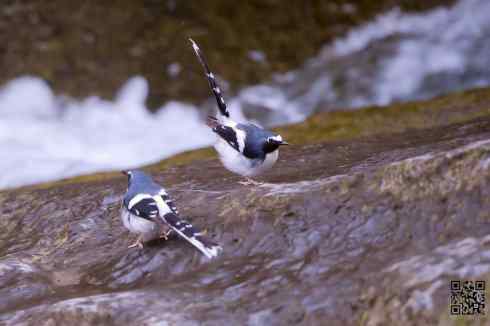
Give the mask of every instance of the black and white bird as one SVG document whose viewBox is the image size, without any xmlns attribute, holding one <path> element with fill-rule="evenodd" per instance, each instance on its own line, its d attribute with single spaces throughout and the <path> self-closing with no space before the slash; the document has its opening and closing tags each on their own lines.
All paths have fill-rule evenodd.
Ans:
<svg viewBox="0 0 490 326">
<path fill-rule="evenodd" d="M 211 90 L 217 100 L 218 110 L 217 117 L 208 117 L 207 124 L 218 136 L 218 140 L 214 146 L 219 155 L 224 166 L 229 170 L 243 176 L 249 181 L 244 184 L 258 183 L 249 178 L 258 175 L 269 169 L 274 165 L 278 158 L 280 145 L 289 145 L 280 135 L 264 129 L 252 123 L 237 123 L 230 119 L 230 115 L 220 89 L 217 83 L 214 75 L 210 70 L 208 65 L 198 45 L 191 39 L 189 39 L 192 44 L 193 49 L 201 64 L 204 68 Z"/>
<path fill-rule="evenodd" d="M 189 223 L 179 217 L 179 213 L 174 203 L 170 198 L 165 189 L 153 181 L 151 177 L 139 170 L 123 171 L 128 177 L 128 188 L 123 200 L 121 211 L 121 218 L 124 225 L 130 232 L 139 234 L 138 240 L 127 248 L 137 247 L 143 248 L 143 243 L 162 237 L 166 239 L 168 234 L 173 231 L 190 243 L 206 256 L 209 258 L 217 257 L 222 248 Z"/>
</svg>

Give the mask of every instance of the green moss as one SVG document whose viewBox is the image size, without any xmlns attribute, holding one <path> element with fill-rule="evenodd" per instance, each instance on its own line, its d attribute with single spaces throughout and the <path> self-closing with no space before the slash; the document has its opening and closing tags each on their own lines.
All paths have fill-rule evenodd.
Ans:
<svg viewBox="0 0 490 326">
<path fill-rule="evenodd" d="M 148 168 L 149 171 L 156 171 L 168 168 L 168 167 L 175 166 L 184 165 L 193 161 L 198 160 L 214 158 L 215 154 L 214 150 L 210 148 L 205 148 L 181 153 L 170 158 L 153 165 L 150 165 Z"/>
<path fill-rule="evenodd" d="M 490 114 L 490 89 L 477 89 L 440 97 L 431 100 L 392 105 L 386 108 L 376 107 L 371 107 L 355 111 L 341 111 L 316 114 L 302 123 L 277 129 L 287 140 L 294 144 L 301 144 L 325 141 L 352 139 L 358 137 L 389 133 L 398 133 L 413 129 L 423 129 L 467 121 Z"/>
<path fill-rule="evenodd" d="M 158 163 L 142 168 L 149 172 L 156 172 L 174 166 L 184 165 L 193 161 L 214 157 L 214 152 L 210 147 L 202 149 L 181 153 Z M 63 185 L 96 182 L 117 178 L 126 178 L 119 172 L 103 172 L 101 173 L 97 173 L 69 178 L 57 181 L 44 183 L 31 186 L 22 187 L 22 189 L 46 189 L 51 188 L 54 186 L 59 186 Z"/>
</svg>

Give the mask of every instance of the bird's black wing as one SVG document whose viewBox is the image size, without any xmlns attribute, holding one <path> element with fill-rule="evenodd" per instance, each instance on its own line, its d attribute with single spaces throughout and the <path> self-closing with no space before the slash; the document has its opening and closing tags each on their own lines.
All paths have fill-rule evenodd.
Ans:
<svg viewBox="0 0 490 326">
<path fill-rule="evenodd" d="M 239 147 L 237 131 L 232 127 L 221 124 L 216 118 L 212 117 L 209 116 L 207 120 L 207 125 L 212 128 L 213 132 L 214 132 L 224 140 L 233 148 L 239 152 L 240 152 L 240 147 Z"/>
<path fill-rule="evenodd" d="M 141 195 L 133 197 L 127 204 L 126 207 L 129 211 L 131 213 L 136 216 L 155 222 L 158 218 L 159 213 L 158 206 L 154 198 L 150 195 Z"/>
<path fill-rule="evenodd" d="M 168 194 L 164 191 L 161 191 L 159 194 L 163 200 L 168 206 L 173 213 L 178 214 L 179 214 L 179 212 L 175 204 Z"/>
<path fill-rule="evenodd" d="M 179 217 L 175 205 L 163 188 L 156 195 L 144 194 L 138 194 L 124 201 L 125 208 L 138 217 L 144 218 L 160 225 L 166 224 L 180 236 L 189 242 L 210 259 L 217 256 L 221 247 L 205 236 L 191 224 Z"/>
</svg>

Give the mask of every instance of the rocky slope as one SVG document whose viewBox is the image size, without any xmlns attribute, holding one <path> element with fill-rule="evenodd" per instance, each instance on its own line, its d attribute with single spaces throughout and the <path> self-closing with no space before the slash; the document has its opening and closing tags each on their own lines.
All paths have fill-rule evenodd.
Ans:
<svg viewBox="0 0 490 326">
<path fill-rule="evenodd" d="M 0 223 L 3 231 L 0 237 L 0 323 L 8 325 L 59 325 L 71 323 L 78 325 L 224 325 L 237 324 L 260 325 L 370 325 L 487 324 L 487 318 L 449 318 L 449 280 L 462 278 L 488 280 L 490 275 L 490 98 L 488 90 L 459 94 L 429 102 L 415 103 L 387 108 L 315 116 L 304 124 L 287 128 L 288 139 L 296 145 L 284 149 L 276 169 L 265 176 L 263 186 L 241 186 L 236 177 L 224 171 L 210 150 L 191 153 L 149 168 L 158 181 L 166 185 L 184 215 L 197 225 L 204 227 L 226 249 L 218 259 L 210 261 L 179 239 L 154 243 L 142 250 L 125 249 L 132 239 L 119 220 L 120 199 L 126 188 L 126 177 L 110 174 L 74 179 L 63 182 L 0 192 Z"/>
</svg>

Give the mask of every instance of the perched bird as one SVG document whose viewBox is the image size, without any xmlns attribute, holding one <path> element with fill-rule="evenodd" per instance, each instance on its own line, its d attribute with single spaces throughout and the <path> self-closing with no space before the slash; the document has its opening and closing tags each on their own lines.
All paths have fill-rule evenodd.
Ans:
<svg viewBox="0 0 490 326">
<path fill-rule="evenodd" d="M 169 233 L 173 231 L 189 242 L 206 256 L 210 258 L 217 256 L 219 252 L 222 248 L 205 236 L 189 223 L 179 217 L 179 213 L 174 203 L 170 198 L 165 189 L 153 181 L 151 177 L 139 170 L 123 171 L 128 177 L 128 188 L 123 200 L 121 212 L 121 218 L 125 227 L 131 232 L 139 234 L 138 240 L 127 248 L 137 247 L 143 248 L 143 243 L 161 237 L 166 239 Z"/>
<path fill-rule="evenodd" d="M 219 155 L 224 166 L 229 170 L 233 172 L 246 177 L 248 182 L 241 182 L 247 184 L 258 184 L 249 177 L 253 177 L 271 168 L 278 159 L 279 149 L 280 145 L 288 145 L 281 136 L 251 123 L 237 123 L 231 120 L 229 112 L 214 75 L 210 70 L 208 65 L 198 45 L 191 39 L 189 39 L 196 55 L 204 69 L 211 89 L 217 101 L 218 109 L 217 117 L 208 117 L 207 124 L 218 136 L 218 140 L 214 146 Z"/>
</svg>

